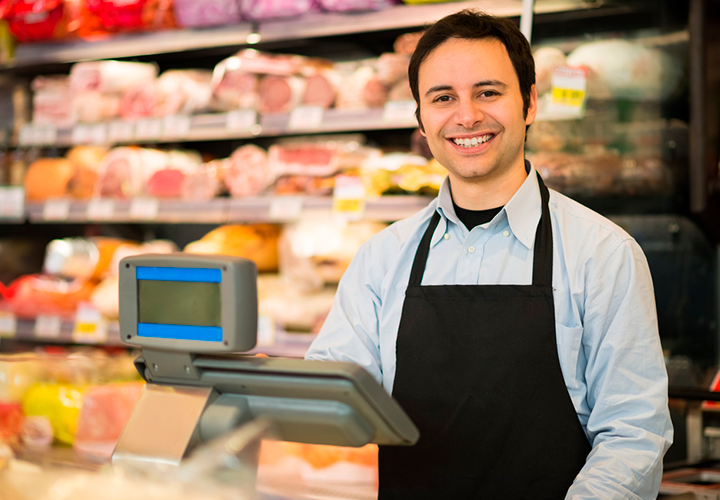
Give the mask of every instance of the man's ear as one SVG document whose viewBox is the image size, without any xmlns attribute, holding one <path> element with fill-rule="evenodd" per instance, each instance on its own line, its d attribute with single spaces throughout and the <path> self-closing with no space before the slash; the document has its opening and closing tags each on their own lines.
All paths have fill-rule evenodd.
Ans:
<svg viewBox="0 0 720 500">
<path fill-rule="evenodd" d="M 421 133 L 425 138 L 426 136 L 420 114 L 420 108 L 419 103 L 416 108 L 415 115 L 416 119 L 418 123 L 418 127 Z"/>
<path fill-rule="evenodd" d="M 530 100 L 525 120 L 526 126 L 532 124 L 535 119 L 537 112 L 537 91 L 534 83 L 531 88 L 530 96 Z"/>
</svg>

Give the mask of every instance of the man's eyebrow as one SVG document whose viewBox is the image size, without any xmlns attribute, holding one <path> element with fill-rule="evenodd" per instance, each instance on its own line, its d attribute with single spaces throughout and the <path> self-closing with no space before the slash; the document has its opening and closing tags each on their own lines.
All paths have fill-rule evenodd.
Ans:
<svg viewBox="0 0 720 500">
<path fill-rule="evenodd" d="M 473 88 L 492 86 L 501 87 L 505 89 L 509 86 L 508 85 L 498 80 L 484 80 L 478 82 L 473 85 Z M 427 96 L 433 93 L 445 91 L 452 90 L 453 87 L 449 85 L 439 85 L 430 88 L 424 95 Z"/>
</svg>

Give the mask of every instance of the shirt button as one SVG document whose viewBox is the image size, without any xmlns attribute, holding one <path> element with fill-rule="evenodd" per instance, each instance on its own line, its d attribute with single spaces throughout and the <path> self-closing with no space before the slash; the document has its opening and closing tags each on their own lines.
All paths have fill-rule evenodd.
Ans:
<svg viewBox="0 0 720 500">
<path fill-rule="evenodd" d="M 445 240 L 448 240 L 450 237 L 451 236 L 447 233 L 445 233 L 443 237 L 444 237 Z"/>
<path fill-rule="evenodd" d="M 508 237 L 510 233 L 508 231 L 504 231 L 503 234 L 504 237 Z"/>
<path fill-rule="evenodd" d="M 474 253 L 475 252 L 475 248 L 472 246 L 471 245 L 468 249 L 469 254 L 470 253 Z"/>
</svg>

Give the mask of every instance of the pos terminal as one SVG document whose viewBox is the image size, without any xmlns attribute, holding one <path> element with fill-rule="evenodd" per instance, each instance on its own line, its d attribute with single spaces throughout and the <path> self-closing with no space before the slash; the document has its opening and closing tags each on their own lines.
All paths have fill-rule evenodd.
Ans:
<svg viewBox="0 0 720 500">
<path fill-rule="evenodd" d="M 137 460 L 179 464 L 194 446 L 219 436 L 259 416 L 271 421 L 279 439 L 304 443 L 359 446 L 371 443 L 394 445 L 413 445 L 419 438 L 418 430 L 400 407 L 367 371 L 352 363 L 256 357 L 237 353 L 252 349 L 256 342 L 258 314 L 257 295 L 257 271 L 253 261 L 231 257 L 183 254 L 130 256 L 120 261 L 120 334 L 125 343 L 141 347 L 143 352 L 134 363 L 147 384 L 116 445 L 112 461 Z"/>
</svg>

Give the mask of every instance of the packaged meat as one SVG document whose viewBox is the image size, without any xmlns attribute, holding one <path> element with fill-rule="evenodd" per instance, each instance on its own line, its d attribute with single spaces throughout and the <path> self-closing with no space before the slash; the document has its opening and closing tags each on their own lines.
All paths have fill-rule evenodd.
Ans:
<svg viewBox="0 0 720 500">
<path fill-rule="evenodd" d="M 97 146 L 77 146 L 69 150 L 66 154 L 66 158 L 72 163 L 74 170 L 73 176 L 70 180 L 68 186 L 68 191 L 71 197 L 78 199 L 88 199 L 92 197 L 95 185 L 97 181 L 99 165 L 108 152 L 107 147 Z"/>
<path fill-rule="evenodd" d="M 301 288 L 297 284 L 274 274 L 263 274 L 258 277 L 258 298 L 260 314 L 272 318 L 275 324 L 287 331 L 300 332 L 310 332 L 316 329 L 319 322 L 323 321 L 332 307 L 337 287 L 324 287 L 320 286 L 315 289 Z"/>
<path fill-rule="evenodd" d="M 274 144 L 268 149 L 269 155 L 270 169 L 276 175 L 298 175 L 320 177 L 330 176 L 338 172 L 340 157 L 337 145 L 333 143 L 314 142 L 289 142 L 282 144 Z"/>
<path fill-rule="evenodd" d="M 110 31 L 130 31 L 170 29 L 176 26 L 172 9 L 172 2 L 168 0 L 87 0 L 89 10 L 99 17 L 103 25 Z"/>
<path fill-rule="evenodd" d="M 411 32 L 398 36 L 395 41 L 393 47 L 395 53 L 401 54 L 412 55 L 416 47 L 419 40 L 422 36 L 424 32 Z"/>
<path fill-rule="evenodd" d="M 84 457 L 95 460 L 106 460 L 110 458 L 116 443 L 140 396 L 144 386 L 143 382 L 122 382 L 90 387 L 84 391 L 82 405 L 77 420 L 77 426 L 73 442 L 73 449 Z"/>
<path fill-rule="evenodd" d="M 362 65 L 350 75 L 344 78 L 339 88 L 335 106 L 338 109 L 365 109 L 375 107 L 382 107 L 385 103 L 387 99 L 388 89 L 380 80 L 375 70 L 370 65 Z"/>
<path fill-rule="evenodd" d="M 662 50 L 623 39 L 610 39 L 591 42 L 580 45 L 567 56 L 567 65 L 572 66 L 585 67 L 589 69 L 588 80 L 588 97 L 596 97 L 595 85 L 609 89 L 611 96 L 616 99 L 661 100 L 667 97 L 675 88 L 682 74 L 680 63 L 674 57 Z"/>
<path fill-rule="evenodd" d="M 190 243 L 184 248 L 184 252 L 190 253 L 227 255 L 247 258 L 255 262 L 259 272 L 272 272 L 278 269 L 278 253 L 277 244 L 281 229 L 277 225 L 265 224 L 252 224 L 250 225 L 227 225 L 218 227 L 204 236 L 200 240 Z"/>
<path fill-rule="evenodd" d="M 69 76 L 71 89 L 76 93 L 89 92 L 114 93 L 121 93 L 133 87 L 154 81 L 157 77 L 157 68 L 154 64 L 134 62 L 116 61 L 90 61 L 73 64 Z"/>
<path fill-rule="evenodd" d="M 157 80 L 157 87 L 160 97 L 160 102 L 155 114 L 159 116 L 164 116 L 178 114 L 190 114 L 202 112 L 208 109 L 212 95 L 212 72 L 208 70 L 192 69 L 185 70 L 171 70 L 163 72 Z"/>
<path fill-rule="evenodd" d="M 29 167 L 26 173 L 24 182 L 26 199 L 29 201 L 44 201 L 51 198 L 56 198 L 63 197 L 68 195 L 68 186 L 75 172 L 75 170 L 71 162 L 64 158 L 40 158 L 32 163 Z"/>
<path fill-rule="evenodd" d="M 258 90 L 259 94 L 258 111 L 263 114 L 270 113 L 287 113 L 300 104 L 305 93 L 305 78 L 298 76 L 288 76 L 266 75 L 261 78 Z"/>
<path fill-rule="evenodd" d="M 222 176 L 227 160 L 216 160 L 201 165 L 196 172 L 185 175 L 182 191 L 182 198 L 186 200 L 202 201 L 211 199 L 217 196 L 221 193 L 223 184 Z"/>
<path fill-rule="evenodd" d="M 88 0 L 63 0 L 64 8 L 64 21 L 66 24 L 68 36 L 84 38 L 108 34 L 109 30 L 103 25 L 101 19 L 93 12 L 88 7 Z"/>
<path fill-rule="evenodd" d="M 62 0 L 5 0 L 2 4 L 0 11 L 1 18 L 8 21 L 8 25 L 11 32 L 19 42 L 32 42 L 63 38 L 66 32 L 66 28 L 63 22 L 64 9 Z"/>
<path fill-rule="evenodd" d="M 95 196 L 117 198 L 123 199 L 144 194 L 146 181 L 157 171 L 167 167 L 170 159 L 166 153 L 158 150 L 129 147 L 120 147 L 113 149 L 105 156 L 98 169 L 98 178 L 95 188 Z"/>
<path fill-rule="evenodd" d="M 32 117 L 33 123 L 40 124 L 47 124 L 59 127 L 65 127 L 74 124 L 74 119 L 72 101 L 72 96 L 67 75 L 49 75 L 47 76 L 38 76 L 33 79 L 31 86 L 33 93 L 33 106 Z"/>
<path fill-rule="evenodd" d="M 95 285 L 92 281 L 82 279 L 70 280 L 57 277 L 36 274 L 23 276 L 13 281 L 4 292 L 4 296 L 14 314 L 21 318 L 34 318 L 40 315 L 58 316 L 69 320 L 73 319 L 79 302 L 88 301 Z"/>
<path fill-rule="evenodd" d="M 268 154 L 265 150 L 252 144 L 248 144 L 237 149 L 231 156 L 225 164 L 226 168 L 224 175 L 225 184 L 233 197 L 254 196 L 263 192 L 274 182 L 276 177 L 270 166 Z"/>
<path fill-rule="evenodd" d="M 303 92 L 302 103 L 305 106 L 318 106 L 326 109 L 332 107 L 336 98 L 338 88 L 342 80 L 342 76 L 337 72 L 331 69 L 316 71 L 305 78 L 305 87 Z"/>
<path fill-rule="evenodd" d="M 381 10 L 400 3 L 400 0 L 318 0 L 319 5 L 323 10 L 330 11 L 346 12 L 351 11 L 368 11 Z"/>
<path fill-rule="evenodd" d="M 408 77 L 407 75 L 410 56 L 406 54 L 390 53 L 382 53 L 378 59 L 376 65 L 377 73 L 379 81 L 386 86 L 391 87 L 398 82 Z"/>
<path fill-rule="evenodd" d="M 615 151 L 599 147 L 593 147 L 582 153 L 554 152 L 540 152 L 526 155 L 549 186 L 568 195 L 586 195 L 617 194 L 617 183 L 622 167 L 622 161 L 620 155 Z"/>
<path fill-rule="evenodd" d="M 334 176 L 327 177 L 323 177 L 296 175 L 287 175 L 278 178 L 273 188 L 273 193 L 280 196 L 285 195 L 296 195 L 301 194 L 311 196 L 328 196 L 332 194 L 334 185 Z"/>
<path fill-rule="evenodd" d="M 159 115 L 159 106 L 161 99 L 161 94 L 156 81 L 150 81 L 130 88 L 123 93 L 120 103 L 120 116 L 125 119 L 131 120 Z"/>
<path fill-rule="evenodd" d="M 318 9 L 316 0 L 241 0 L 241 14 L 244 18 L 254 20 L 260 20 L 278 18 L 296 17 L 313 11 L 317 11 Z"/>
<path fill-rule="evenodd" d="M 96 123 L 109 120 L 120 116 L 120 112 L 122 99 L 122 94 L 118 93 L 104 93 L 96 91 L 85 91 L 87 92 L 74 93 L 72 99 L 73 121 L 83 123 Z"/>
<path fill-rule="evenodd" d="M 201 159 L 198 155 L 187 152 L 175 151 L 167 152 L 167 163 L 165 168 L 160 168 L 150 175 L 145 184 L 144 193 L 151 196 L 161 198 L 180 198 L 183 194 L 188 176 L 195 174 L 200 168 Z"/>
<path fill-rule="evenodd" d="M 564 52 L 557 48 L 553 47 L 541 47 L 534 51 L 533 55 L 535 63 L 536 79 L 536 88 L 539 97 L 551 90 L 552 84 L 552 75 L 557 68 L 566 66 L 566 57 Z"/>
<path fill-rule="evenodd" d="M 117 320 L 119 316 L 119 280 L 117 276 L 109 276 L 101 281 L 94 289 L 89 299 L 91 304 L 100 312 L 103 317 L 113 320 Z"/>
<path fill-rule="evenodd" d="M 209 2 L 202 0 L 173 0 L 173 7 L 176 20 L 180 27 L 202 27 L 222 25 L 230 25 L 239 23 L 241 19 L 239 0 L 214 0 Z"/>
</svg>

